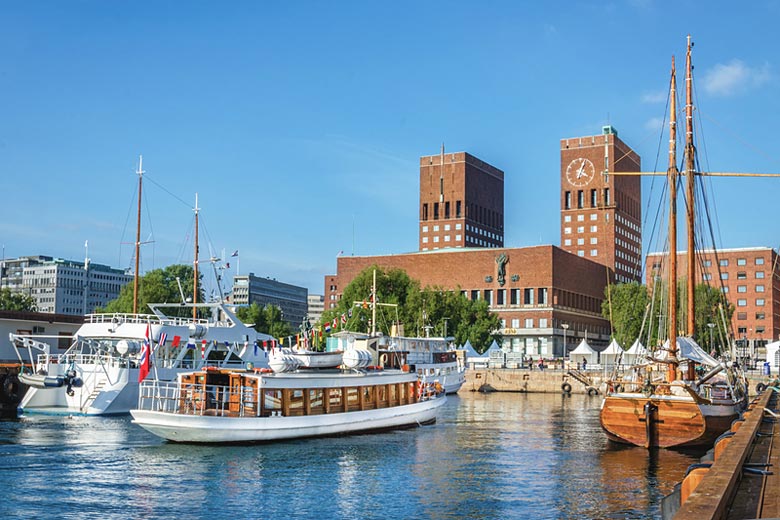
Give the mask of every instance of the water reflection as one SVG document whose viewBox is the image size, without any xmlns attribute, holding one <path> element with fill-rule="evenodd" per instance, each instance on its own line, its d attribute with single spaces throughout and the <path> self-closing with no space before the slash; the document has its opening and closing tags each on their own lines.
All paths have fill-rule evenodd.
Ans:
<svg viewBox="0 0 780 520">
<path fill-rule="evenodd" d="M 372 435 L 304 440 L 254 446 L 197 446 L 166 443 L 132 424 L 128 418 L 38 417 L 15 421 L 0 421 L 0 475 L 6 500 L 0 504 L 1 515 L 32 517 L 50 514 L 53 503 L 62 517 L 224 518 L 314 517 L 323 519 L 384 518 L 478 519 L 535 518 L 660 518 L 660 500 L 682 476 L 687 466 L 701 455 L 662 450 L 655 452 L 608 443 L 598 423 L 600 398 L 576 395 L 568 397 L 555 394 L 483 394 L 466 392 L 449 398 L 443 418 L 434 426 Z"/>
</svg>

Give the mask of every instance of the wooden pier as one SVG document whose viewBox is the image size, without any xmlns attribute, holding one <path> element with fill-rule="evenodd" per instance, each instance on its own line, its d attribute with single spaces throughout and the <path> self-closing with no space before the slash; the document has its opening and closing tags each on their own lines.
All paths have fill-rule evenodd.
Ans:
<svg viewBox="0 0 780 520">
<path fill-rule="evenodd" d="M 681 503 L 673 519 L 678 520 L 780 518 L 780 413 L 777 408 L 780 397 L 778 391 L 768 388 L 755 398 L 741 420 L 735 421 L 730 431 L 719 438 L 714 447 L 712 462 L 693 465 L 680 488 Z"/>
</svg>

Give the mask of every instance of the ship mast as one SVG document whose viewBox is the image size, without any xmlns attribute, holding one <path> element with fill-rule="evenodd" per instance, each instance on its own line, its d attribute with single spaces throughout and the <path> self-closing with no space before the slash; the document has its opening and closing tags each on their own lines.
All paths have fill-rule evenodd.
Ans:
<svg viewBox="0 0 780 520">
<path fill-rule="evenodd" d="M 195 211 L 194 238 L 194 259 L 193 264 L 194 268 L 193 285 L 193 321 L 197 321 L 198 284 L 198 268 L 199 260 L 198 262 L 199 248 L 198 241 L 199 217 L 198 196 L 196 192 L 194 213 Z"/>
<path fill-rule="evenodd" d="M 138 176 L 138 193 L 137 226 L 135 246 L 135 259 L 133 305 L 133 314 L 137 314 L 138 310 L 139 275 L 139 264 L 141 221 L 141 209 L 142 187 L 142 177 L 144 172 L 142 168 L 142 155 L 139 155 L 139 164 L 137 172 Z"/>
<path fill-rule="evenodd" d="M 667 372 L 667 377 L 670 382 L 676 380 L 676 374 L 678 365 L 677 354 L 677 330 L 678 324 L 677 305 L 677 181 L 679 173 L 676 162 L 676 80 L 675 61 L 673 55 L 672 60 L 670 106 L 669 161 L 667 174 L 669 189 L 669 285 L 668 289 L 669 327 L 669 346 Z"/>
<path fill-rule="evenodd" d="M 691 50 L 693 45 L 689 34 L 688 37 L 686 64 L 686 145 L 685 149 L 686 163 L 687 228 L 687 304 L 687 335 L 693 337 L 695 330 L 695 284 L 696 280 L 695 257 L 694 207 L 695 201 L 695 149 L 693 141 L 693 114 Z"/>
</svg>

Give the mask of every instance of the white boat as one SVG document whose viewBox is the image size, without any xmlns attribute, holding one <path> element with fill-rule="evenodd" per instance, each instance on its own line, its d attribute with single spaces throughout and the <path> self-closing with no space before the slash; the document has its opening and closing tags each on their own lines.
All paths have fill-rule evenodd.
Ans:
<svg viewBox="0 0 780 520">
<path fill-rule="evenodd" d="M 161 380 L 174 380 L 179 373 L 209 365 L 224 368 L 243 368 L 250 363 L 257 367 L 267 367 L 272 337 L 258 332 L 242 323 L 228 308 L 218 303 L 199 304 L 150 304 L 153 314 L 90 314 L 85 317 L 85 323 L 74 333 L 74 341 L 64 353 L 52 354 L 45 337 L 9 334 L 21 361 L 32 363 L 32 373 L 20 375 L 20 380 L 30 387 L 19 404 L 20 413 L 72 414 L 87 415 L 126 414 L 137 404 L 141 352 L 148 326 L 152 352 L 150 375 Z M 187 308 L 210 309 L 212 315 L 208 320 L 166 316 L 163 308 Z"/>
<path fill-rule="evenodd" d="M 269 370 L 236 371 L 210 368 L 181 374 L 176 382 L 150 380 L 142 383 L 137 409 L 131 410 L 133 422 L 152 433 L 169 441 L 191 443 L 238 443 L 265 442 L 296 438 L 341 435 L 414 427 L 434 422 L 447 397 L 430 384 L 420 382 L 416 373 L 399 370 L 384 370 L 376 368 L 348 369 L 301 369 L 290 372 L 273 372 Z"/>
<path fill-rule="evenodd" d="M 400 368 L 404 363 L 409 365 L 412 370 L 416 371 L 421 378 L 438 381 L 442 386 L 447 394 L 456 394 L 465 382 L 465 375 L 466 367 L 459 357 L 452 342 L 455 338 L 431 337 L 413 337 L 391 336 L 380 340 L 380 345 L 385 342 L 386 348 L 379 347 L 379 366 Z"/>
</svg>

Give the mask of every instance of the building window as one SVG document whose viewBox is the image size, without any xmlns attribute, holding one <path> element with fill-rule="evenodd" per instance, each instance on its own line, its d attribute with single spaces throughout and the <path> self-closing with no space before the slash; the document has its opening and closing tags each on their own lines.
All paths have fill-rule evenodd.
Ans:
<svg viewBox="0 0 780 520">
<path fill-rule="evenodd" d="M 593 232 L 597 232 L 597 227 L 596 225 L 592 225 L 590 228 L 590 231 Z"/>
<path fill-rule="evenodd" d="M 564 230 L 564 234 L 571 234 L 571 228 L 569 227 L 565 227 Z"/>
<path fill-rule="evenodd" d="M 584 245 L 584 238 L 578 238 L 577 241 L 577 245 Z"/>
<path fill-rule="evenodd" d="M 711 273 L 703 273 L 702 278 L 705 281 L 709 281 L 713 278 L 712 277 Z"/>
<path fill-rule="evenodd" d="M 720 276 L 721 280 L 728 280 L 729 276 L 728 273 L 724 272 L 722 272 Z"/>
<path fill-rule="evenodd" d="M 429 237 L 426 236 L 422 237 L 422 243 L 428 243 L 428 238 Z"/>
<path fill-rule="evenodd" d="M 721 267 L 725 267 L 729 265 L 729 263 L 727 259 L 721 259 L 719 263 L 719 264 Z"/>
<path fill-rule="evenodd" d="M 755 258 L 755 265 L 764 265 L 764 258 L 760 257 L 756 257 L 758 258 Z"/>
<path fill-rule="evenodd" d="M 547 328 L 548 326 L 548 320 L 545 318 L 540 318 L 539 321 L 539 328 Z"/>
<path fill-rule="evenodd" d="M 565 239 L 564 241 L 564 245 L 567 246 L 571 246 L 571 239 Z"/>
<path fill-rule="evenodd" d="M 756 299 L 756 306 L 764 306 L 765 302 L 765 300 L 761 298 L 760 299 Z"/>
<path fill-rule="evenodd" d="M 590 215 L 590 220 L 593 221 L 597 221 L 598 217 L 596 213 L 594 213 Z"/>
<path fill-rule="evenodd" d="M 745 299 L 738 299 L 737 301 L 737 305 L 738 307 L 742 307 L 747 306 L 747 300 Z"/>
<path fill-rule="evenodd" d="M 427 233 L 428 231 L 428 226 L 426 225 L 424 226 L 422 226 L 422 231 L 423 233 Z"/>
<path fill-rule="evenodd" d="M 471 293 L 471 300 L 474 301 L 479 300 L 479 290 L 472 290 Z"/>
<path fill-rule="evenodd" d="M 584 194 L 583 190 L 578 190 L 578 191 L 577 195 L 578 199 L 577 205 L 578 209 L 582 209 L 584 206 Z"/>
<path fill-rule="evenodd" d="M 451 227 L 450 224 L 445 224 L 444 227 L 444 231 L 450 231 Z"/>
<path fill-rule="evenodd" d="M 755 315 L 755 319 L 758 320 L 764 320 L 765 318 L 765 313 L 763 312 L 757 312 Z"/>
<path fill-rule="evenodd" d="M 448 201 L 445 202 L 445 207 L 444 211 L 445 213 L 444 217 L 445 219 L 449 219 L 450 217 L 450 202 Z"/>
<path fill-rule="evenodd" d="M 610 192 L 609 188 L 604 188 L 604 203 L 607 207 L 608 206 L 611 204 L 610 196 Z"/>
<path fill-rule="evenodd" d="M 580 257 L 584 257 L 585 255 L 583 250 L 578 250 L 577 255 Z"/>
<path fill-rule="evenodd" d="M 433 218 L 434 220 L 438 220 L 439 218 L 439 203 L 434 203 L 433 206 Z"/>
<path fill-rule="evenodd" d="M 710 267 L 711 265 L 711 260 L 704 260 L 703 264 L 705 268 L 706 267 Z"/>
<path fill-rule="evenodd" d="M 737 265 L 740 266 L 745 266 L 746 264 L 746 259 L 744 258 L 738 258 L 737 261 Z"/>
<path fill-rule="evenodd" d="M 571 217 L 570 215 L 566 215 L 565 217 L 564 215 L 564 222 L 567 222 L 565 223 L 571 222 Z"/>
<path fill-rule="evenodd" d="M 597 207 L 597 190 L 595 189 L 591 189 L 590 196 L 591 194 L 591 201 L 590 205 L 594 208 Z"/>
<path fill-rule="evenodd" d="M 744 321 L 742 320 L 747 320 L 747 313 L 743 312 L 739 312 L 741 313 L 737 313 L 737 320 Z"/>
<path fill-rule="evenodd" d="M 440 229 L 439 225 L 434 225 L 433 227 L 433 231 L 436 232 L 438 232 Z"/>
<path fill-rule="evenodd" d="M 584 233 L 584 226 L 578 226 L 577 229 L 577 233 Z"/>
<path fill-rule="evenodd" d="M 428 205 L 429 204 L 425 203 L 422 208 L 422 219 L 423 221 L 427 221 L 428 219 Z"/>
<path fill-rule="evenodd" d="M 534 303 L 534 292 L 532 288 L 525 288 L 524 291 L 524 298 L 523 303 L 526 305 L 533 305 Z"/>
<path fill-rule="evenodd" d="M 590 252 L 590 256 L 594 257 L 598 256 L 598 250 L 596 249 L 591 249 Z"/>
<path fill-rule="evenodd" d="M 723 286 L 722 288 L 722 292 L 725 294 L 729 293 L 729 287 L 727 286 Z"/>
<path fill-rule="evenodd" d="M 463 237 L 459 234 L 458 233 L 455 237 L 455 241 L 458 242 L 460 242 L 462 238 Z"/>
<path fill-rule="evenodd" d="M 747 287 L 743 285 L 738 285 L 737 288 L 737 292 L 740 293 L 746 293 L 747 291 Z"/>
<path fill-rule="evenodd" d="M 571 209 L 571 194 L 570 190 L 565 192 L 565 197 L 564 208 L 568 210 L 569 209 Z"/>
<path fill-rule="evenodd" d="M 534 327 L 533 318 L 526 318 L 525 321 L 525 328 L 529 328 L 529 329 Z"/>
<path fill-rule="evenodd" d="M 444 238 L 444 242 L 450 242 L 450 235 L 445 235 Z"/>
<path fill-rule="evenodd" d="M 462 212 L 461 205 L 461 201 L 459 200 L 457 201 L 456 202 L 456 218 L 461 218 L 461 210 Z"/>
<path fill-rule="evenodd" d="M 440 242 L 439 241 L 439 238 L 441 237 L 438 236 L 434 236 L 433 238 L 433 242 L 436 243 Z"/>
<path fill-rule="evenodd" d="M 484 292 L 484 298 L 488 305 L 492 305 L 493 301 L 492 300 L 492 291 L 489 289 L 485 289 Z"/>
<path fill-rule="evenodd" d="M 512 328 L 519 328 L 520 326 L 520 321 L 518 318 L 514 318 L 513 320 L 512 318 L 511 324 Z"/>
<path fill-rule="evenodd" d="M 763 271 L 757 271 L 755 274 L 755 278 L 758 279 L 764 279 L 765 275 Z"/>
<path fill-rule="evenodd" d="M 747 272 L 738 272 L 737 275 L 737 279 L 739 280 L 743 280 L 747 278 L 746 273 Z"/>
<path fill-rule="evenodd" d="M 538 291 L 538 303 L 541 305 L 545 305 L 548 303 L 547 300 L 547 288 L 539 288 Z"/>
<path fill-rule="evenodd" d="M 520 296 L 520 289 L 512 289 L 510 293 L 510 304 L 513 305 L 518 305 L 519 300 Z"/>
<path fill-rule="evenodd" d="M 765 286 L 763 285 L 756 285 L 755 290 L 757 292 L 761 293 L 765 292 Z"/>
<path fill-rule="evenodd" d="M 499 289 L 497 292 L 497 300 L 496 304 L 500 306 L 505 305 L 506 297 L 506 289 Z"/>
<path fill-rule="evenodd" d="M 591 237 L 590 242 L 591 245 L 594 245 L 598 243 L 598 241 L 597 237 Z"/>
</svg>

